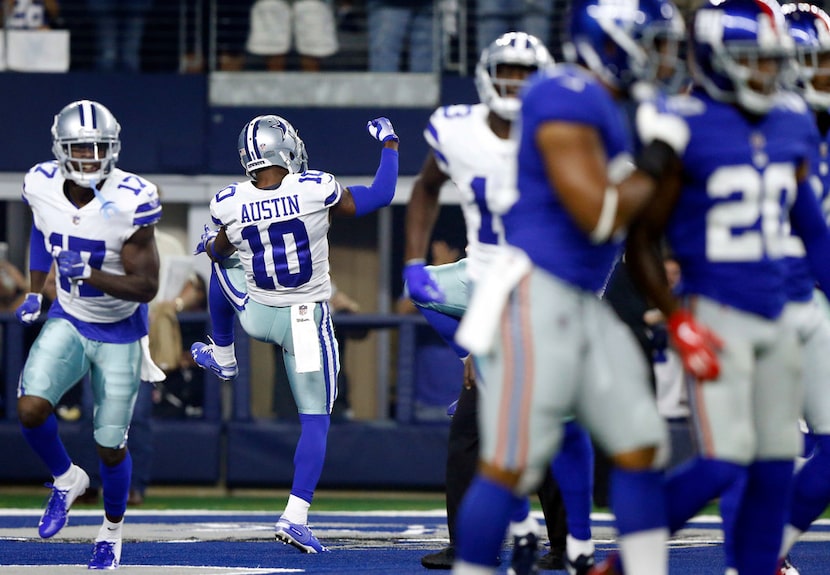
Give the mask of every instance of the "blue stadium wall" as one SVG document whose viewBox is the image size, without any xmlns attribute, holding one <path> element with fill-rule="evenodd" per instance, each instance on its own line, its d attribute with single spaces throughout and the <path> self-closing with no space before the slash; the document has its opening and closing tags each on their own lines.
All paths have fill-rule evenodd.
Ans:
<svg viewBox="0 0 830 575">
<path fill-rule="evenodd" d="M 427 149 L 422 134 L 432 108 L 287 108 L 209 107 L 207 80 L 205 75 L 135 75 L 76 73 L 63 75 L 0 73 L 0 96 L 4 133 L 12 136 L 0 159 L 0 172 L 23 172 L 36 163 L 51 158 L 50 129 L 53 115 L 66 104 L 77 99 L 95 99 L 108 106 L 121 123 L 123 144 L 120 165 L 132 171 L 148 174 L 231 174 L 240 172 L 236 147 L 237 136 L 246 122 L 259 113 L 277 113 L 285 116 L 298 128 L 305 142 L 314 168 L 341 175 L 364 175 L 374 173 L 377 163 L 377 149 L 366 140 L 365 125 L 368 120 L 383 115 L 390 117 L 402 139 L 400 174 L 416 174 L 420 168 Z M 448 77 L 442 81 L 442 102 L 447 103 L 474 102 L 476 98 L 471 78 Z"/>
</svg>

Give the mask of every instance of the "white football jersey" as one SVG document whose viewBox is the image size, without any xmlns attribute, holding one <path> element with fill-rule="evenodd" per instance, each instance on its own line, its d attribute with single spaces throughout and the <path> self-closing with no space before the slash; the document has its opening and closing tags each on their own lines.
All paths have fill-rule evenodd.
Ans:
<svg viewBox="0 0 830 575">
<path fill-rule="evenodd" d="M 66 196 L 63 190 L 65 181 L 57 161 L 36 164 L 25 176 L 22 196 L 33 212 L 34 224 L 43 234 L 47 250 L 53 254 L 62 249 L 79 252 L 84 260 L 93 268 L 114 274 L 125 275 L 120 255 L 123 245 L 139 228 L 155 224 L 161 218 L 162 210 L 156 185 L 139 176 L 116 168 L 107 178 L 99 195 L 115 209 L 108 214 L 103 213 L 101 200 L 96 198 L 79 209 Z M 120 299 L 82 282 L 73 287 L 68 279 L 61 277 L 58 270 L 57 280 L 59 305 L 69 314 L 84 322 L 97 323 L 113 323 L 124 319 L 134 314 L 139 303 Z"/>
<path fill-rule="evenodd" d="M 331 297 L 331 282 L 329 272 L 329 245 L 327 236 L 330 224 L 329 210 L 341 200 L 342 188 L 332 174 L 311 170 L 303 173 L 287 175 L 276 189 L 259 189 L 251 182 L 235 183 L 218 192 L 210 203 L 211 216 L 217 225 L 225 226 L 228 238 L 236 248 L 245 271 L 248 294 L 252 300 L 265 305 L 283 307 L 299 303 L 326 301 Z"/>
<path fill-rule="evenodd" d="M 501 216 L 511 207 L 503 201 L 505 189 L 515 189 L 516 142 L 511 139 L 503 139 L 494 134 L 487 123 L 488 107 L 483 104 L 471 105 L 456 105 L 438 108 L 432 115 L 424 136 L 433 151 L 439 166 L 450 178 L 461 194 L 461 204 L 467 228 L 467 273 L 472 280 L 479 279 L 481 271 L 505 242 Z"/>
</svg>

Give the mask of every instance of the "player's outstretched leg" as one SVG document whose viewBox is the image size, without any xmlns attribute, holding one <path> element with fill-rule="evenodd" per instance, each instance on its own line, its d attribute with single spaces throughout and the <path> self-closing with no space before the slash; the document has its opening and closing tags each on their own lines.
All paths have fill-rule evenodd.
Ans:
<svg viewBox="0 0 830 575">
<path fill-rule="evenodd" d="M 49 469 L 53 476 L 53 482 L 47 485 L 52 491 L 44 512 L 39 523 L 39 535 L 44 538 L 52 537 L 64 527 L 68 519 L 68 511 L 78 496 L 84 493 L 89 486 L 89 478 L 86 472 L 72 462 L 58 433 L 58 425 L 56 415 L 47 410 L 48 404 L 46 400 L 31 396 L 23 396 L 18 403 L 18 414 L 21 424 L 21 431 L 28 444 Z"/>
</svg>

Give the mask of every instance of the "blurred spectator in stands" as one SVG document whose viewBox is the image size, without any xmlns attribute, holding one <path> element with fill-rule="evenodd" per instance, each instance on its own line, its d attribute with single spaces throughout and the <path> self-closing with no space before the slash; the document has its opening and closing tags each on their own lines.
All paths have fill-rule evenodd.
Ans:
<svg viewBox="0 0 830 575">
<path fill-rule="evenodd" d="M 221 71 L 240 71 L 246 68 L 245 46 L 249 25 L 249 15 L 253 0 L 194 0 L 184 6 L 186 36 L 185 40 L 186 50 L 179 70 L 187 73 L 203 73 L 208 71 L 211 43 L 208 39 L 215 34 L 216 54 L 215 69 Z M 211 15 L 215 15 L 215 21 L 211 20 Z"/>
<path fill-rule="evenodd" d="M 331 4 L 325 0 L 256 0 L 250 11 L 250 26 L 247 40 L 246 49 L 249 53 L 264 57 L 267 71 L 282 71 L 286 69 L 286 57 L 292 45 L 300 57 L 300 68 L 304 71 L 319 71 L 321 67 L 321 59 L 335 54 L 339 48 L 334 14 Z"/>
<path fill-rule="evenodd" d="M 116 71 L 141 72 L 141 46 L 147 13 L 152 5 L 152 0 L 87 0 L 87 6 L 94 20 L 96 35 L 97 53 L 95 66 L 98 71 Z"/>
<path fill-rule="evenodd" d="M 4 17 L 5 28 L 30 30 L 39 29 L 47 29 L 55 27 L 63 27 L 58 0 L 5 0 L 3 13 L 0 17 Z"/>
<path fill-rule="evenodd" d="M 537 37 L 546 46 L 550 46 L 550 35 L 553 12 L 553 0 L 477 0 L 476 7 L 477 45 L 479 54 L 492 42 L 504 33 L 511 31 L 522 31 Z"/>
<path fill-rule="evenodd" d="M 22 302 L 25 298 L 25 294 L 28 288 L 28 284 L 26 279 L 22 272 L 13 265 L 8 259 L 8 253 L 9 247 L 7 242 L 0 242 L 0 312 L 13 312 Z"/>
<path fill-rule="evenodd" d="M 427 73 L 435 71 L 435 45 L 437 38 L 434 32 L 433 11 L 433 0 L 367 0 L 367 7 L 369 42 L 369 72 L 397 72 L 406 69 L 403 64 L 404 54 L 408 54 L 408 72 Z"/>
</svg>

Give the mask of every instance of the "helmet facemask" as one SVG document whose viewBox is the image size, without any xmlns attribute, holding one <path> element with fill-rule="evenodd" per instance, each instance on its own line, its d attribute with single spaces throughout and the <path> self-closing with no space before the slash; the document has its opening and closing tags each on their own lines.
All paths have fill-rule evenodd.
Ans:
<svg viewBox="0 0 830 575">
<path fill-rule="evenodd" d="M 505 120 L 514 121 L 518 116 L 520 108 L 519 92 L 529 76 L 537 70 L 553 67 L 552 56 L 536 37 L 520 32 L 511 32 L 501 36 L 483 51 L 476 68 L 475 81 L 480 100 L 494 113 Z"/>
<path fill-rule="evenodd" d="M 711 97 L 717 100 L 735 104 L 750 114 L 765 115 L 773 106 L 779 92 L 792 68 L 791 59 L 794 54 L 794 42 L 788 31 L 788 26 L 780 6 L 773 0 L 723 0 L 700 8 L 695 12 L 691 49 L 695 78 Z"/>
<path fill-rule="evenodd" d="M 789 32 L 795 44 L 795 52 L 789 78 L 791 87 L 800 93 L 814 110 L 827 111 L 830 106 L 830 16 L 818 6 L 806 3 L 790 3 L 782 6 L 782 10 L 789 25 Z"/>
<path fill-rule="evenodd" d="M 63 176 L 80 186 L 90 188 L 107 178 L 116 165 L 120 151 L 120 126 L 110 112 L 103 105 L 85 100 L 71 103 L 55 116 L 52 128 L 53 144 L 53 153 L 59 164 Z"/>
<path fill-rule="evenodd" d="M 830 48 L 813 48 L 799 48 L 796 52 L 796 63 L 798 78 L 802 93 L 806 101 L 816 110 L 830 110 Z"/>
</svg>

